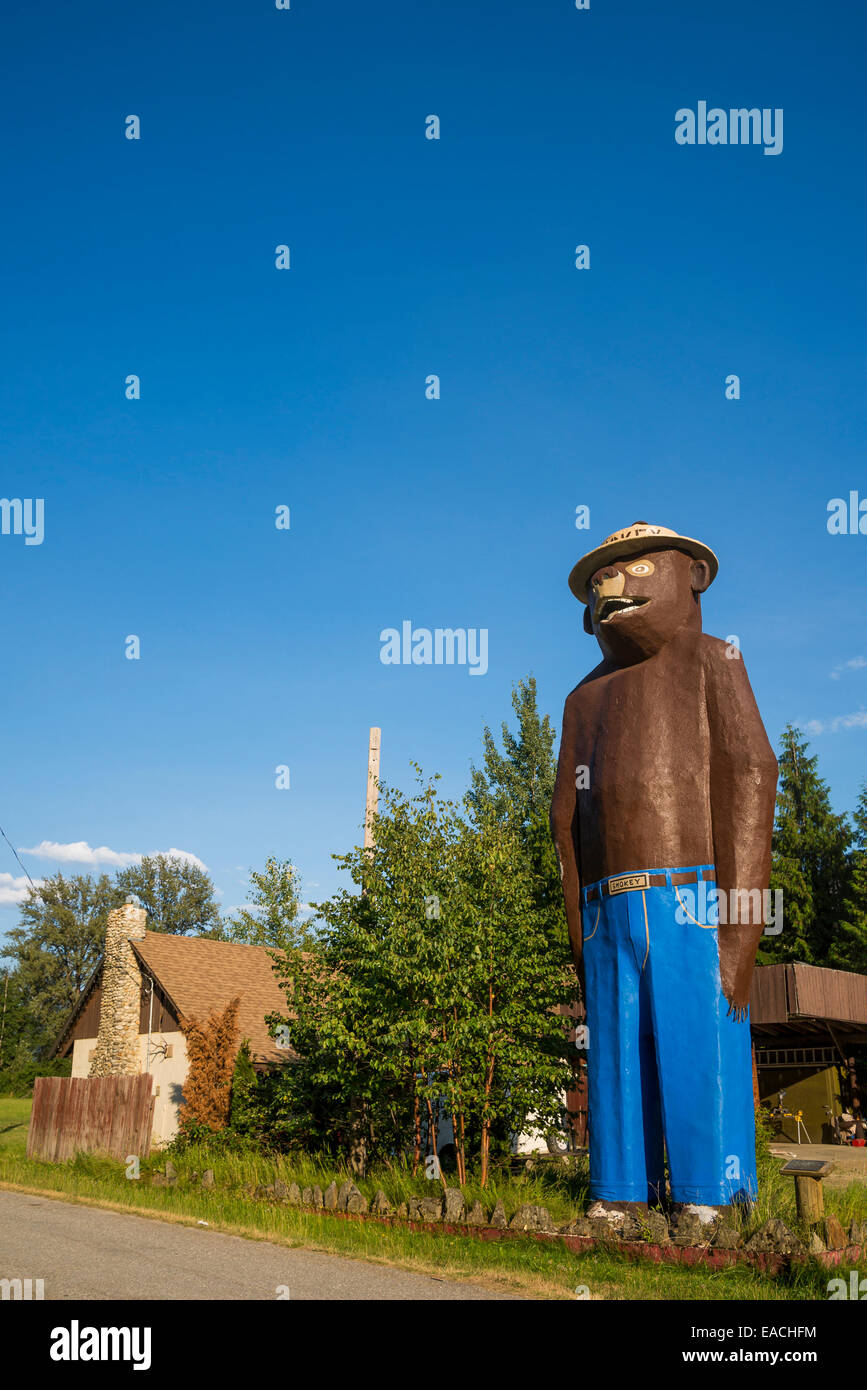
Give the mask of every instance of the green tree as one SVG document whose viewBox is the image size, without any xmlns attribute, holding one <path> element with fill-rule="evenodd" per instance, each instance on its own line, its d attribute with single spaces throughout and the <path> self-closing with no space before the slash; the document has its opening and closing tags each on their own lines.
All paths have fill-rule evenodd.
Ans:
<svg viewBox="0 0 867 1390">
<path fill-rule="evenodd" d="M 850 859 L 850 877 L 840 920 L 829 954 L 828 964 L 839 969 L 867 973 L 867 783 L 862 788 L 853 818 L 855 827 L 854 844 Z"/>
<path fill-rule="evenodd" d="M 276 1101 L 291 1133 L 307 1144 L 355 1151 L 361 1163 L 374 1152 L 387 1156 L 412 1136 L 418 1162 L 423 1121 L 432 1113 L 424 1089 L 426 1076 L 437 1067 L 431 1005 L 443 969 L 441 939 L 434 926 L 448 893 L 456 839 L 456 808 L 439 799 L 430 785 L 411 800 L 384 786 L 375 825 L 375 847 L 335 857 L 356 888 L 340 890 L 328 903 L 315 905 L 321 923 L 318 952 L 296 953 L 274 967 L 286 986 L 289 1017 L 272 1017 L 271 1025 L 290 1022 L 293 1048 L 301 1060 L 285 1070 Z"/>
<path fill-rule="evenodd" d="M 4 955 L 15 962 L 17 981 L 26 994 L 28 1019 L 25 1031 L 26 1043 L 36 1053 L 52 1042 L 64 1019 L 76 1003 L 102 952 L 108 911 L 122 899 L 106 874 L 95 880 L 85 874 L 68 878 L 58 873 L 47 879 L 37 888 L 31 888 L 20 907 L 20 925 L 9 930 Z"/>
<path fill-rule="evenodd" d="M 214 886 L 209 874 L 196 864 L 167 855 L 145 856 L 141 862 L 118 873 L 115 883 L 119 903 L 134 894 L 147 911 L 147 927 L 151 931 L 182 935 L 207 935 L 219 928 L 220 918 L 214 894 Z"/>
<path fill-rule="evenodd" d="M 245 1036 L 242 1040 L 235 1059 L 231 1087 L 230 1117 L 229 1122 L 230 1128 L 239 1134 L 250 1135 L 256 1131 L 261 1121 L 261 1108 L 258 1095 L 258 1077 L 252 1061 L 250 1040 Z"/>
<path fill-rule="evenodd" d="M 795 726 L 788 725 L 782 737 L 779 764 L 779 780 L 772 848 L 771 890 L 783 890 L 783 931 L 778 937 L 764 936 L 759 960 L 763 963 L 797 960 L 826 966 L 841 918 L 850 875 L 848 853 L 853 835 L 846 816 L 833 813 L 827 784 L 817 773 L 818 756 L 809 756 L 807 742 Z"/>
<path fill-rule="evenodd" d="M 19 1044 L 25 1036 L 28 1025 L 28 1015 L 26 1005 L 26 995 L 18 972 L 5 967 L 0 974 L 0 1077 L 9 1065 L 11 1058 L 16 1054 Z"/>
<path fill-rule="evenodd" d="M 466 806 L 477 825 L 491 816 L 505 822 L 517 835 L 520 855 L 532 879 L 532 902 L 554 947 L 558 948 L 564 962 L 570 961 L 570 950 L 557 857 L 549 829 L 549 812 L 556 777 L 555 732 L 549 717 L 538 714 L 536 678 L 530 676 L 512 688 L 511 701 L 518 725 L 514 734 L 503 721 L 501 752 L 489 727 L 483 730 L 483 768 L 471 767 L 471 785 L 466 797 Z"/>
<path fill-rule="evenodd" d="M 316 937 L 308 924 L 300 920 L 299 878 L 293 864 L 270 855 L 262 872 L 251 870 L 248 899 L 253 908 L 242 908 L 234 916 L 224 919 L 222 937 L 226 940 L 264 946 L 289 952 L 299 949 L 313 949 Z"/>
<path fill-rule="evenodd" d="M 462 1122 L 466 1114 L 478 1130 L 478 1150 L 481 1186 L 488 1181 L 492 1133 L 519 1133 L 531 1114 L 536 1129 L 560 1128 L 564 1096 L 574 1080 L 567 1055 L 567 1022 L 563 1012 L 574 996 L 575 982 L 570 962 L 559 941 L 551 939 L 549 914 L 538 903 L 538 878 L 518 827 L 490 812 L 463 829 L 461 837 L 459 967 L 452 975 L 453 1043 L 449 1069 L 450 1088 L 460 1093 L 452 1105 Z"/>
<path fill-rule="evenodd" d="M 292 1043 L 300 1061 L 283 1072 L 281 1115 L 295 1118 L 295 1138 L 383 1157 L 411 1147 L 415 1165 L 434 1142 L 440 1117 L 451 1118 L 460 1181 L 474 1159 L 487 1182 L 492 1134 L 521 1127 L 529 1109 L 544 1119 L 559 1111 L 560 1096 L 570 1083 L 564 1020 L 558 1012 L 573 986 L 535 908 L 533 882 L 518 830 L 487 811 L 470 823 L 419 774 L 419 791 L 411 798 L 383 786 L 372 847 L 338 857 L 358 891 L 342 890 L 318 909 L 323 923 L 320 952 L 294 956 L 276 967 L 287 989 L 288 1019 L 275 1014 L 271 1026 L 291 1021 Z"/>
</svg>

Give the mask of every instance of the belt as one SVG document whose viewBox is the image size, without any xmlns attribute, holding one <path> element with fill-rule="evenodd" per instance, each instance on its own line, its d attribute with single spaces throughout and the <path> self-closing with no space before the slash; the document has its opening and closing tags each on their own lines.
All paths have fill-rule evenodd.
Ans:
<svg viewBox="0 0 867 1390">
<path fill-rule="evenodd" d="M 715 869 L 706 869 L 677 872 L 666 873 L 637 873 L 617 875 L 603 881 L 586 890 L 586 901 L 591 902 L 600 897 L 609 897 L 625 892 L 642 890 L 650 887 L 665 886 L 669 883 L 674 886 L 690 883 L 715 880 L 716 874 Z"/>
</svg>

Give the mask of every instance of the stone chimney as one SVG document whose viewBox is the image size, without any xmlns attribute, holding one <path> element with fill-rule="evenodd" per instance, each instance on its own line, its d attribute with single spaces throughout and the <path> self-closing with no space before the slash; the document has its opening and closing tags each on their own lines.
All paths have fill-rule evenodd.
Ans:
<svg viewBox="0 0 867 1390">
<path fill-rule="evenodd" d="M 145 936 L 146 910 L 129 900 L 124 905 L 108 913 L 102 978 L 101 1011 L 97 1042 L 90 1068 L 89 1076 L 114 1076 L 137 1075 L 141 1070 L 139 1042 L 140 1005 L 142 978 L 137 960 L 129 943 Z"/>
</svg>

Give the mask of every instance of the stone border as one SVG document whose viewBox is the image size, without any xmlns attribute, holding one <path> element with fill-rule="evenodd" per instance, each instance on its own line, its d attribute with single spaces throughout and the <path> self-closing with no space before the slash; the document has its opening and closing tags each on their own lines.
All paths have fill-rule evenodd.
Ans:
<svg viewBox="0 0 867 1390">
<path fill-rule="evenodd" d="M 461 1189 L 447 1188 L 443 1197 L 414 1199 L 420 1209 L 429 1203 L 443 1212 L 443 1217 L 426 1221 L 423 1215 L 383 1210 L 388 1200 L 380 1188 L 371 1204 L 350 1179 L 339 1185 L 333 1180 L 325 1191 L 319 1186 L 302 1188 L 296 1183 L 279 1179 L 269 1185 L 248 1186 L 245 1191 L 250 1198 L 293 1207 L 314 1216 L 326 1216 L 359 1221 L 375 1221 L 381 1225 L 427 1234 L 447 1234 L 493 1241 L 528 1237 L 546 1243 L 559 1242 L 574 1254 L 611 1251 L 632 1260 L 722 1269 L 741 1263 L 773 1275 L 788 1267 L 803 1265 L 814 1259 L 826 1269 L 867 1258 L 867 1243 L 845 1244 L 838 1249 L 791 1252 L 752 1250 L 744 1246 L 714 1247 L 709 1241 L 696 1244 L 617 1239 L 613 1229 L 603 1236 L 571 1234 L 568 1229 L 552 1230 L 541 1224 L 551 1219 L 544 1207 L 521 1205 L 508 1225 L 501 1200 L 497 1202 L 493 1216 L 501 1218 L 496 1226 L 487 1224 L 480 1203 L 474 1202 L 472 1213 L 482 1216 L 482 1221 L 445 1219 L 451 1214 L 467 1216 Z M 151 1173 L 152 1185 L 175 1186 L 180 1175 L 172 1162 L 166 1162 L 165 1173 Z M 201 1190 L 217 1191 L 212 1169 L 201 1174 Z M 765 1224 L 780 1227 L 789 1237 L 791 1233 L 777 1220 Z M 193 1184 L 200 1180 L 198 1173 L 191 1174 Z M 860 1232 L 863 1237 L 867 1223 L 861 1223 Z M 839 1236 L 846 1238 L 838 1223 Z"/>
<path fill-rule="evenodd" d="M 543 1242 L 560 1242 L 575 1253 L 590 1253 L 596 1251 L 613 1251 L 635 1260 L 648 1259 L 654 1263 L 705 1265 L 714 1269 L 724 1268 L 734 1264 L 748 1264 L 766 1273 L 776 1274 L 788 1266 L 805 1264 L 812 1258 L 828 1268 L 867 1257 L 867 1246 L 848 1246 L 842 1250 L 800 1255 L 756 1252 L 744 1249 L 716 1250 L 708 1246 L 681 1246 L 599 1239 L 551 1232 L 518 1231 L 507 1228 L 467 1226 L 442 1222 L 431 1222 L 330 1210 L 297 1208 L 315 1216 L 325 1216 L 354 1221 L 374 1221 L 385 1226 L 411 1230 L 427 1234 L 451 1234 L 489 1241 L 516 1239 L 531 1239 Z"/>
</svg>

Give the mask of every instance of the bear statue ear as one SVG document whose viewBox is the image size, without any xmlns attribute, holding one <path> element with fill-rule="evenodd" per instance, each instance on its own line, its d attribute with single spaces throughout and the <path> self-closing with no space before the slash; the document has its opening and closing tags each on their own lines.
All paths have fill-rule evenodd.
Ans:
<svg viewBox="0 0 867 1390">
<path fill-rule="evenodd" d="M 589 606 L 585 606 L 583 618 L 583 626 L 585 633 L 591 636 L 593 635 L 593 628 Z"/>
<path fill-rule="evenodd" d="M 693 560 L 690 569 L 690 582 L 693 593 L 697 595 L 702 593 L 708 588 L 711 581 L 710 567 L 705 560 Z"/>
</svg>

